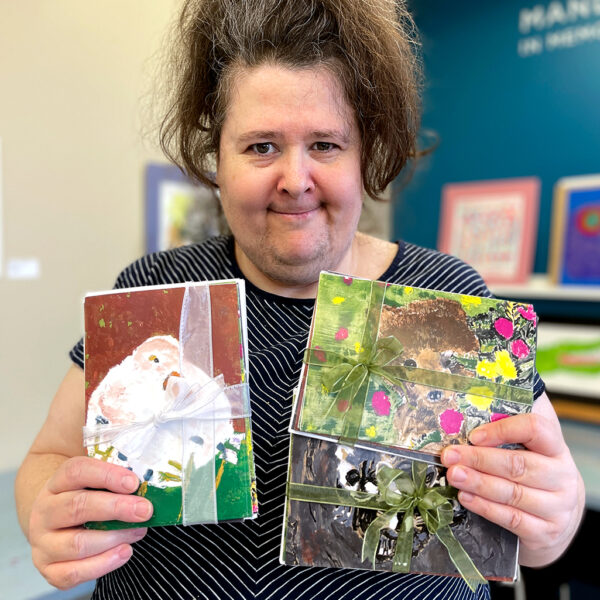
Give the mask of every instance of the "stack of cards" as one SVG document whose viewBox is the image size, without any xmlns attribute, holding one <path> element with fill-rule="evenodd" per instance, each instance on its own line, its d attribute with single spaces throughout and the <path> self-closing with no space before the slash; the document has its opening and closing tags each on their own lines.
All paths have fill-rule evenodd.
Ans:
<svg viewBox="0 0 600 600">
<path fill-rule="evenodd" d="M 322 272 L 305 361 L 291 422 L 292 442 L 281 559 L 285 564 L 366 568 L 464 576 L 472 581 L 478 578 L 477 570 L 488 579 L 512 580 L 516 574 L 517 538 L 503 529 L 464 510 L 456 499 L 456 491 L 447 486 L 438 455 L 446 445 L 467 443 L 469 431 L 482 424 L 531 410 L 533 398 L 537 318 L 531 305 L 388 284 Z M 426 516 L 426 505 L 434 503 L 437 514 Z M 447 526 L 426 526 L 440 518 Z"/>
</svg>

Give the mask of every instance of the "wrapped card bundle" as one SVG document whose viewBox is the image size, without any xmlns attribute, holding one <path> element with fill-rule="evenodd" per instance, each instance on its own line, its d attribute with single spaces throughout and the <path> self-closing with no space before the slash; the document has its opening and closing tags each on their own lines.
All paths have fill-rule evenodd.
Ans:
<svg viewBox="0 0 600 600">
<path fill-rule="evenodd" d="M 486 579 L 513 580 L 516 574 L 517 537 L 507 531 L 464 509 L 455 498 L 456 490 L 445 484 L 445 471 L 442 467 L 398 456 L 299 435 L 292 435 L 285 520 L 280 562 L 291 565 L 350 568 L 460 576 L 474 589 Z"/>
<path fill-rule="evenodd" d="M 426 452 L 434 463 L 442 448 L 451 443 L 466 443 L 470 431 L 481 424 L 531 410 L 532 406 L 537 319 L 532 306 L 508 301 L 421 289 L 349 277 L 333 273 L 322 273 L 298 395 L 290 427 L 291 431 L 334 440 L 348 441 L 355 445 L 421 457 Z"/>
<path fill-rule="evenodd" d="M 85 328 L 86 421 L 84 429 L 84 442 L 90 456 L 124 466 L 134 472 L 142 483 L 136 493 L 153 502 L 154 514 L 145 526 L 203 523 L 252 518 L 258 513 L 251 436 L 246 337 L 244 281 L 232 280 L 125 289 L 87 295 L 84 302 Z M 109 529 L 134 526 L 123 521 L 87 523 L 87 527 Z"/>
<path fill-rule="evenodd" d="M 464 509 L 457 501 L 457 490 L 447 485 L 438 454 L 449 444 L 467 443 L 469 431 L 482 424 L 532 410 L 537 318 L 531 305 L 383 283 L 325 272 L 320 277 L 316 304 L 290 426 L 292 435 L 281 561 L 293 565 L 343 567 L 462 576 L 473 590 L 487 579 L 514 580 L 517 567 L 518 539 L 513 534 Z"/>
</svg>

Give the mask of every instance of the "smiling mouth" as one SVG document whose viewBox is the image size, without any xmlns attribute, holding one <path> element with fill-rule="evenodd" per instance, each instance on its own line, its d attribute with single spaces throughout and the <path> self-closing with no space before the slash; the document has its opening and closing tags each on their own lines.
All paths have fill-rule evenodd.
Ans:
<svg viewBox="0 0 600 600">
<path fill-rule="evenodd" d="M 301 218 L 306 217 L 314 213 L 319 210 L 320 206 L 316 206 L 314 207 L 305 209 L 297 210 L 290 210 L 268 209 L 272 212 L 280 216 L 292 218 Z"/>
</svg>

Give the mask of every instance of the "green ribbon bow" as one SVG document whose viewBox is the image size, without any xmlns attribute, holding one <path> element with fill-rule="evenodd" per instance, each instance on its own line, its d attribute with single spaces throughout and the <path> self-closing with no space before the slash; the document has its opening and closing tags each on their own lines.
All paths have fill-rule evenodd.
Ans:
<svg viewBox="0 0 600 600">
<path fill-rule="evenodd" d="M 321 382 L 323 386 L 333 397 L 325 413 L 325 419 L 330 415 L 335 406 L 346 403 L 348 407 L 344 414 L 341 440 L 354 442 L 358 437 L 372 376 L 378 376 L 384 385 L 388 382 L 402 388 L 406 380 L 395 375 L 394 368 L 388 365 L 397 359 L 403 352 L 401 343 L 394 337 L 390 336 L 376 341 L 371 346 L 365 347 L 357 358 L 315 348 L 308 349 L 305 353 L 305 362 L 309 365 L 322 367 Z M 389 394 L 396 393 L 386 385 Z M 323 365 L 323 356 L 327 364 Z"/>
<path fill-rule="evenodd" d="M 347 407 L 342 416 L 342 429 L 339 440 L 352 444 L 358 439 L 370 384 L 373 378 L 393 397 L 396 393 L 393 386 L 402 388 L 408 382 L 461 393 L 470 393 L 473 387 L 486 387 L 493 397 L 523 404 L 532 404 L 532 390 L 467 376 L 396 364 L 404 351 L 401 342 L 393 336 L 377 339 L 380 317 L 384 301 L 386 284 L 372 281 L 364 328 L 359 350 L 353 355 L 340 353 L 338 347 L 312 347 L 305 350 L 304 361 L 307 365 L 321 369 L 321 383 L 328 393 L 333 396 L 324 414 L 324 419 L 328 418 L 335 407 Z"/>
<path fill-rule="evenodd" d="M 392 529 L 391 522 L 400 513 L 405 513 L 400 526 L 396 530 L 398 535 L 394 554 L 392 571 L 402 573 L 406 573 L 410 571 L 415 520 L 415 510 L 419 513 L 429 533 L 436 536 L 447 549 L 450 559 L 471 590 L 475 591 L 478 585 L 487 583 L 450 528 L 453 518 L 453 507 L 450 499 L 456 496 L 457 490 L 450 486 L 426 487 L 425 482 L 427 467 L 425 463 L 412 461 L 412 477 L 404 471 L 381 464 L 377 472 L 377 481 L 378 493 L 373 493 L 326 487 L 307 484 L 288 483 L 288 498 L 295 500 L 370 509 L 382 511 L 369 525 L 364 535 L 361 561 L 370 560 L 374 567 L 382 529 Z"/>
</svg>

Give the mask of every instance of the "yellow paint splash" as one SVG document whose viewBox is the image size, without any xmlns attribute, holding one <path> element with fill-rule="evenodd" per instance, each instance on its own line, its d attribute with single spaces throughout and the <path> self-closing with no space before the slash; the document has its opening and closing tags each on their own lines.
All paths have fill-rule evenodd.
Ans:
<svg viewBox="0 0 600 600">
<path fill-rule="evenodd" d="M 475 306 L 481 304 L 481 298 L 479 297 L 463 295 L 461 297 L 461 303 L 466 306 L 471 305 Z"/>
<path fill-rule="evenodd" d="M 517 372 L 514 364 L 507 350 L 502 350 L 495 353 L 497 369 L 499 374 L 505 379 L 509 380 L 517 378 Z"/>
<path fill-rule="evenodd" d="M 215 489 L 217 489 L 219 485 L 224 472 L 224 470 L 225 460 L 221 460 L 221 463 L 215 479 Z"/>
<path fill-rule="evenodd" d="M 377 433 L 376 428 L 373 426 L 371 426 L 365 430 L 366 435 L 372 438 L 376 437 Z"/>
<path fill-rule="evenodd" d="M 466 397 L 467 400 L 471 405 L 480 410 L 489 410 L 491 404 L 493 399 L 488 397 L 481 396 L 472 394 L 467 394 Z"/>
</svg>

